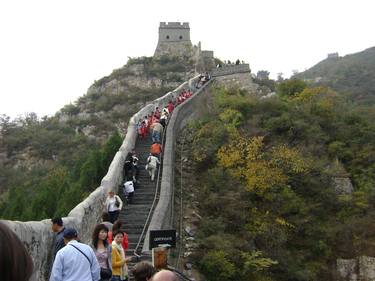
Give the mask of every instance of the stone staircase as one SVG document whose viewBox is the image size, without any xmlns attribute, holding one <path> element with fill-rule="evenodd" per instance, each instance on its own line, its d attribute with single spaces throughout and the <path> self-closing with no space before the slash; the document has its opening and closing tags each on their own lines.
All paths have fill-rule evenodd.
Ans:
<svg viewBox="0 0 375 281">
<path fill-rule="evenodd" d="M 120 214 L 119 219 L 124 222 L 123 229 L 128 235 L 129 247 L 126 253 L 126 257 L 133 257 L 138 242 L 154 200 L 157 184 L 157 178 L 155 181 L 151 182 L 149 174 L 145 169 L 146 164 L 152 142 L 150 136 L 143 140 L 140 138 L 137 139 L 135 148 L 136 154 L 139 159 L 138 165 L 139 171 L 138 183 L 136 183 L 132 204 L 125 204 L 126 200 L 122 191 L 122 186 L 119 194 L 125 205 Z M 130 280 L 133 280 L 130 272 L 136 261 L 128 262 L 129 274 Z M 139 255 L 143 245 L 143 241 L 139 245 L 137 254 Z M 141 257 L 142 260 L 149 260 L 151 257 Z M 162 179 L 159 176 L 159 181 Z"/>
</svg>

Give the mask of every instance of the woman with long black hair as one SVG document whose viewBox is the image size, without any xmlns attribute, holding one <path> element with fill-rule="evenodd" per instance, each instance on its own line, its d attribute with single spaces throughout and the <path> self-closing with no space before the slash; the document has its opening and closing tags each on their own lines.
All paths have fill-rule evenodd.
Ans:
<svg viewBox="0 0 375 281">
<path fill-rule="evenodd" d="M 100 266 L 101 270 L 101 277 L 100 281 L 106 281 L 111 280 L 112 274 L 112 249 L 111 245 L 107 242 L 108 232 L 108 228 L 103 224 L 98 224 L 95 228 L 92 237 L 92 246 L 96 257 Z"/>
</svg>

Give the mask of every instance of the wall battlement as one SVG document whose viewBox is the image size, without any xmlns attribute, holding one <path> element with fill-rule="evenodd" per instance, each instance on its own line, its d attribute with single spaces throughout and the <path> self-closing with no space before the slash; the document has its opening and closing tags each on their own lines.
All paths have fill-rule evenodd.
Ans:
<svg viewBox="0 0 375 281">
<path fill-rule="evenodd" d="M 214 52 L 212 51 L 206 50 L 202 50 L 201 53 L 203 58 L 214 58 Z"/>
<path fill-rule="evenodd" d="M 173 28 L 186 29 L 190 29 L 189 24 L 188 22 L 182 22 L 184 23 L 178 22 L 160 22 L 159 30 L 161 28 Z"/>
<path fill-rule="evenodd" d="M 155 57 L 166 55 L 174 56 L 178 56 L 187 55 L 192 56 L 193 52 L 193 46 L 190 39 L 190 28 L 188 22 L 179 23 L 181 22 L 160 22 L 158 43 L 154 55 Z"/>
<path fill-rule="evenodd" d="M 250 64 L 242 64 L 238 65 L 226 65 L 222 67 L 217 68 L 212 71 L 212 77 L 216 77 L 221 76 L 234 74 L 239 73 L 250 73 L 251 71 L 249 65 Z"/>
<path fill-rule="evenodd" d="M 162 22 L 160 23 L 159 32 L 159 41 L 158 39 L 159 45 L 162 41 L 167 43 L 172 42 L 189 42 L 191 45 L 190 38 L 190 32 L 189 23 L 185 22 L 184 23 L 176 22 L 164 23 L 166 22 Z"/>
<path fill-rule="evenodd" d="M 327 56 L 327 58 L 339 58 L 339 56 L 338 52 L 333 52 L 335 53 L 329 53 Z"/>
</svg>

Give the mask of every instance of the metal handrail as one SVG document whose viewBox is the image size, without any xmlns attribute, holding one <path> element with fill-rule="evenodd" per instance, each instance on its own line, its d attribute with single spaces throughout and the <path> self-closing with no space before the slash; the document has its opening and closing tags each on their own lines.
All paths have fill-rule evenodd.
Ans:
<svg viewBox="0 0 375 281">
<path fill-rule="evenodd" d="M 183 174 L 182 176 L 183 171 L 182 167 L 183 163 L 182 159 L 182 155 L 184 144 L 185 144 L 186 132 L 184 132 L 184 135 L 182 139 L 181 150 L 181 158 L 180 163 L 181 167 L 180 168 L 181 172 L 180 177 L 180 220 L 180 240 L 179 245 L 178 256 L 176 264 L 176 267 L 179 268 L 180 261 L 182 249 L 182 242 L 184 237 L 183 226 L 183 194 L 182 190 L 183 182 Z"/>
<path fill-rule="evenodd" d="M 161 154 L 160 155 L 160 163 L 158 168 L 158 172 L 156 184 L 155 191 L 154 199 L 147 217 L 139 239 L 133 253 L 138 259 L 142 256 L 137 254 L 137 252 L 140 245 L 145 235 L 145 232 L 148 227 L 152 213 L 153 213 L 159 192 L 160 173 L 161 171 L 164 148 Z M 164 139 L 165 137 L 167 124 L 163 131 L 162 143 L 162 147 L 164 147 Z"/>
<path fill-rule="evenodd" d="M 164 141 L 167 129 L 168 124 L 167 122 L 166 126 L 163 131 L 163 136 L 162 140 L 163 152 L 161 155 L 160 159 L 161 159 L 158 171 L 157 181 L 156 190 L 153 202 L 147 217 L 146 221 L 139 239 L 133 253 L 138 258 L 142 257 L 137 252 L 140 245 L 145 235 L 145 232 L 149 225 L 151 216 L 153 213 L 155 207 L 155 203 L 157 198 L 159 189 L 160 173 L 162 165 L 162 161 L 164 150 Z M 194 88 L 194 94 L 200 89 L 195 90 Z M 169 121 L 171 116 L 167 119 L 169 123 Z"/>
</svg>

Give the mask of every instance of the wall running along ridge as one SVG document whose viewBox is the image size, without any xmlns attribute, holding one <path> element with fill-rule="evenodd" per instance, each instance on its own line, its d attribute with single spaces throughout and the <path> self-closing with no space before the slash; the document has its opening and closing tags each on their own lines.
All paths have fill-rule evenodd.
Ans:
<svg viewBox="0 0 375 281">
<path fill-rule="evenodd" d="M 241 73 L 250 73 L 251 71 L 249 65 L 250 64 L 241 64 L 237 65 L 225 65 L 225 66 L 213 69 L 212 73 L 212 77 L 216 77 L 221 76 L 234 74 Z"/>
<path fill-rule="evenodd" d="M 127 154 L 134 148 L 137 136 L 137 130 L 136 125 L 138 120 L 151 113 L 157 107 L 161 108 L 165 107 L 170 100 L 178 96 L 182 89 L 193 88 L 197 77 L 195 77 L 185 82 L 173 91 L 168 93 L 148 104 L 138 112 L 132 116 L 129 122 L 126 136 L 119 150 L 112 161 L 106 175 L 101 181 L 101 185 L 71 211 L 68 216 L 63 218 L 64 226 L 72 227 L 78 230 L 78 238 L 84 243 L 90 243 L 93 230 L 96 224 L 100 222 L 101 216 L 105 209 L 104 205 L 108 191 L 112 190 L 117 193 L 119 187 L 122 183 L 122 174 L 124 162 Z M 30 221 L 26 222 L 1 220 L 15 232 L 24 244 L 32 257 L 34 264 L 34 273 L 29 281 L 44 281 L 49 279 L 49 275 L 51 259 L 51 252 L 54 238 L 54 234 L 51 230 L 51 219 L 47 219 L 40 221 Z"/>
<path fill-rule="evenodd" d="M 154 212 L 149 226 L 146 235 L 142 251 L 145 254 L 149 254 L 149 234 L 150 230 L 156 230 L 169 229 L 173 228 L 173 221 L 174 175 L 175 151 L 175 147 L 177 136 L 180 130 L 185 127 L 189 121 L 197 119 L 207 112 L 207 107 L 204 105 L 208 104 L 207 99 L 209 99 L 209 86 L 213 80 L 210 80 L 190 98 L 175 109 L 169 122 L 166 133 L 164 150 L 163 155 L 163 166 L 159 200 Z"/>
</svg>

